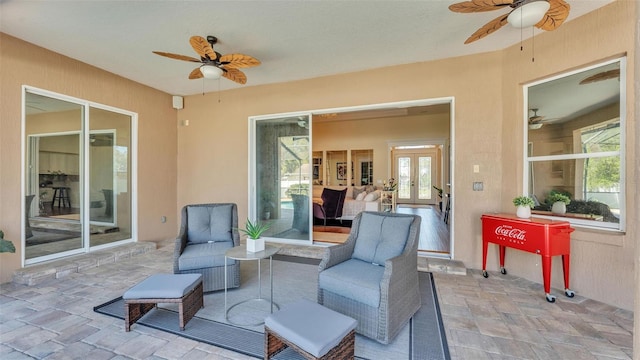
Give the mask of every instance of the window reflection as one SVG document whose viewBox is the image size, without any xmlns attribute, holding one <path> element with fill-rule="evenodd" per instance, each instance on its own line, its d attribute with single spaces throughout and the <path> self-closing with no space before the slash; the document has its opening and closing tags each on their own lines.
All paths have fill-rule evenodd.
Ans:
<svg viewBox="0 0 640 360">
<path fill-rule="evenodd" d="M 621 146 L 625 134 L 621 113 L 621 75 L 624 71 L 624 62 L 619 60 L 528 87 L 528 105 L 527 158 L 528 164 L 524 170 L 529 172 L 527 188 L 538 203 L 533 214 L 560 216 L 601 226 L 618 228 L 624 216 L 624 179 L 620 178 L 624 170 L 624 150 Z M 570 197 L 571 203 L 567 205 L 567 215 L 550 214 L 551 206 L 549 196 L 554 193 L 561 193 Z"/>
</svg>

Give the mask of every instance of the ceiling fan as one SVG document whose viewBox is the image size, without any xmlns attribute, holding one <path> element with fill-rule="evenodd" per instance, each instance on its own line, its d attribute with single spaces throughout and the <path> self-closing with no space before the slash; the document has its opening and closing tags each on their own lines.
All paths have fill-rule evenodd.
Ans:
<svg viewBox="0 0 640 360">
<path fill-rule="evenodd" d="M 533 111 L 533 115 L 529 117 L 528 123 L 529 129 L 535 130 L 541 128 L 543 125 L 542 119 L 543 121 L 544 117 L 544 116 L 537 115 L 537 111 L 540 109 L 534 108 L 533 108 L 529 111 Z"/>
<path fill-rule="evenodd" d="M 534 25 L 539 28 L 548 31 L 555 30 L 565 21 L 569 14 L 570 8 L 569 4 L 562 0 L 471 0 L 450 5 L 449 9 L 454 12 L 464 13 L 483 12 L 496 10 L 507 7 L 513 8 L 510 12 L 500 16 L 486 24 L 471 35 L 464 43 L 467 44 L 480 39 L 496 31 L 508 23 L 519 28 L 529 27 Z"/>
<path fill-rule="evenodd" d="M 203 78 L 216 79 L 222 76 L 228 79 L 241 84 L 245 84 L 247 79 L 245 74 L 238 69 L 260 65 L 260 61 L 248 55 L 240 54 L 230 54 L 222 55 L 214 50 L 213 47 L 217 42 L 217 38 L 213 36 L 207 36 L 206 39 L 200 36 L 192 36 L 189 41 L 192 47 L 200 57 L 200 59 L 184 55 L 155 51 L 152 53 L 174 59 L 198 63 L 203 64 L 192 71 L 189 75 L 189 79 L 196 79 Z"/>
<path fill-rule="evenodd" d="M 616 78 L 619 79 L 620 77 L 620 69 L 614 69 L 612 70 L 604 71 L 593 75 L 586 78 L 582 80 L 579 84 L 582 85 L 600 81 L 612 79 Z"/>
</svg>

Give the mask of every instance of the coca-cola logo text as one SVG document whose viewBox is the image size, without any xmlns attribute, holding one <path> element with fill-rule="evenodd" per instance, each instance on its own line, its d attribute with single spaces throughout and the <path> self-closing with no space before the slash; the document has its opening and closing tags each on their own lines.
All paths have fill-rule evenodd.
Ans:
<svg viewBox="0 0 640 360">
<path fill-rule="evenodd" d="M 499 225 L 495 230 L 495 234 L 501 236 L 507 237 L 509 238 L 523 241 L 526 240 L 525 237 L 526 231 L 521 229 L 515 228 L 509 225 Z"/>
</svg>

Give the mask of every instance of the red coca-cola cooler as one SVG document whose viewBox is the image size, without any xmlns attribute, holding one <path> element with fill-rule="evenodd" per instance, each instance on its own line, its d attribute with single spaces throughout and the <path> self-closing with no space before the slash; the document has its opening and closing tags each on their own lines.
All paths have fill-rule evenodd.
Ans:
<svg viewBox="0 0 640 360">
<path fill-rule="evenodd" d="M 483 256 L 483 276 L 487 279 L 486 265 L 488 244 L 493 243 L 499 245 L 500 270 L 502 274 L 506 274 L 505 263 L 505 253 L 507 247 L 541 255 L 542 259 L 542 268 L 544 287 L 547 301 L 554 302 L 556 297 L 550 294 L 551 257 L 561 255 L 564 273 L 565 295 L 572 298 L 575 294 L 569 287 L 570 261 L 570 235 L 574 230 L 567 221 L 557 221 L 538 218 L 523 219 L 509 214 L 485 214 L 481 216 L 482 222 Z"/>
</svg>

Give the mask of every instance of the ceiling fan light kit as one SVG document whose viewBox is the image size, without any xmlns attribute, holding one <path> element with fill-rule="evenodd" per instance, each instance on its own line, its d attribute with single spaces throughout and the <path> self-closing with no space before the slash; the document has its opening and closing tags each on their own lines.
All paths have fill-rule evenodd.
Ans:
<svg viewBox="0 0 640 360">
<path fill-rule="evenodd" d="M 261 65 L 260 61 L 248 55 L 238 53 L 222 55 L 214 50 L 213 47 L 217 42 L 217 38 L 213 36 L 207 36 L 206 39 L 200 36 L 192 36 L 189 41 L 193 49 L 200 57 L 200 59 L 184 55 L 157 51 L 153 51 L 155 54 L 173 59 L 203 64 L 199 67 L 194 69 L 189 75 L 189 79 L 198 79 L 202 78 L 211 79 L 217 79 L 223 77 L 240 84 L 245 84 L 247 80 L 246 75 L 238 69 Z"/>
<path fill-rule="evenodd" d="M 545 0 L 535 0 L 524 4 L 516 8 L 508 15 L 507 20 L 513 27 L 520 28 L 530 27 L 538 23 L 546 14 L 550 7 L 550 3 Z"/>
<path fill-rule="evenodd" d="M 533 26 L 546 31 L 552 31 L 559 27 L 567 18 L 570 11 L 570 5 L 564 0 L 468 0 L 450 5 L 449 9 L 454 12 L 461 13 L 474 13 L 491 11 L 510 8 L 510 11 L 501 15 L 487 23 L 472 34 L 464 43 L 468 44 L 483 38 L 495 32 L 507 24 L 511 24 L 513 27 L 520 28 Z"/>
<path fill-rule="evenodd" d="M 203 65 L 200 67 L 200 71 L 204 77 L 204 78 L 209 79 L 219 79 L 222 75 L 224 72 L 223 70 L 215 66 L 211 65 Z"/>
</svg>

